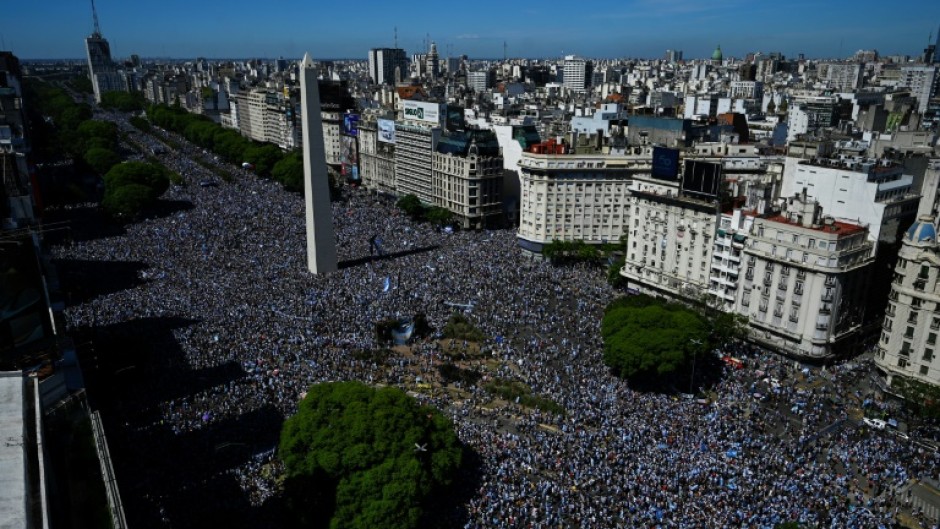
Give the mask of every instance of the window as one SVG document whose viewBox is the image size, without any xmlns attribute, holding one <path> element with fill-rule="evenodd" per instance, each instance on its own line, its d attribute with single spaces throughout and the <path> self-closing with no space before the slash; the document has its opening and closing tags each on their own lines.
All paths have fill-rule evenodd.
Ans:
<svg viewBox="0 0 940 529">
<path fill-rule="evenodd" d="M 937 333 L 932 332 L 928 334 L 927 343 L 931 345 L 935 345 L 937 336 Z"/>
<path fill-rule="evenodd" d="M 920 374 L 924 376 L 928 375 L 929 369 L 929 367 L 927 366 L 921 366 L 920 369 Z"/>
<path fill-rule="evenodd" d="M 922 356 L 924 362 L 931 362 L 933 358 L 933 350 L 929 348 L 928 348 L 924 350 L 923 358 Z"/>
</svg>

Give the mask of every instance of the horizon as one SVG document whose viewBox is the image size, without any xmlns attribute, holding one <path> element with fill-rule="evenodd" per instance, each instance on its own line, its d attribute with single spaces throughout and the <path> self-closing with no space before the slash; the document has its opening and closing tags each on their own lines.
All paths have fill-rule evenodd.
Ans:
<svg viewBox="0 0 940 529">
<path fill-rule="evenodd" d="M 167 0 L 159 10 L 142 10 L 138 4 L 99 0 L 96 5 L 102 36 L 109 41 L 114 58 L 140 57 L 178 59 L 203 57 L 208 59 L 300 57 L 306 50 L 319 60 L 364 60 L 370 48 L 395 47 L 404 48 L 408 55 L 426 52 L 428 42 L 436 42 L 440 57 L 479 57 L 473 60 L 501 60 L 505 42 L 507 58 L 551 59 L 570 54 L 601 60 L 663 57 L 667 49 L 682 51 L 686 60 L 707 59 L 719 44 L 726 57 L 743 57 L 754 52 L 779 52 L 789 58 L 844 59 L 859 50 L 877 50 L 880 55 L 918 56 L 940 27 L 940 4 L 916 1 L 910 10 L 872 0 L 820 4 L 799 0 L 784 6 L 756 4 L 742 0 L 630 0 L 623 2 L 600 0 L 589 9 L 567 14 L 561 1 L 539 9 L 482 0 L 472 7 L 474 12 L 498 14 L 482 24 L 458 10 L 445 10 L 427 0 L 416 0 L 408 10 L 390 9 L 386 3 L 366 0 L 357 4 L 356 18 L 350 17 L 345 6 L 334 4 L 255 12 L 246 0 L 230 0 L 224 8 Z M 0 45 L 25 60 L 81 60 L 84 56 L 84 39 L 94 31 L 91 2 L 48 0 L 41 5 L 26 2 L 9 5 L 0 24 Z"/>
</svg>

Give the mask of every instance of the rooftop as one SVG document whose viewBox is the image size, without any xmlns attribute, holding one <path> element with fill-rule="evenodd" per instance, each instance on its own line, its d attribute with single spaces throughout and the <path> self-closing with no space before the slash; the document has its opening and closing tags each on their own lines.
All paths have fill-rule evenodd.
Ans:
<svg viewBox="0 0 940 529">
<path fill-rule="evenodd" d="M 0 527 L 27 527 L 26 500 L 27 496 L 26 483 L 24 424 L 24 385 L 22 372 L 0 372 L 0 437 L 4 441 L 0 446 Z"/>
<path fill-rule="evenodd" d="M 856 224 L 849 223 L 827 218 L 823 224 L 818 224 L 807 227 L 798 222 L 792 221 L 783 215 L 778 215 L 766 218 L 767 222 L 775 222 L 817 231 L 822 232 L 835 234 L 839 237 L 849 236 L 865 232 L 866 228 Z"/>
</svg>

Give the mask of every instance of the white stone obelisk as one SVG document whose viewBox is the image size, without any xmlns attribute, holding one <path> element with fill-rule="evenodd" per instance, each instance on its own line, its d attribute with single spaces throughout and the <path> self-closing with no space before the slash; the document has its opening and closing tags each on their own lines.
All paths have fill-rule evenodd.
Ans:
<svg viewBox="0 0 940 529">
<path fill-rule="evenodd" d="M 322 274 L 337 271 L 336 243 L 333 229 L 327 167 L 325 157 L 320 98 L 318 87 L 317 72 L 307 52 L 300 65 L 301 108 L 303 144 L 303 155 L 305 182 L 304 186 L 306 218 L 308 267 L 312 274 Z"/>
</svg>

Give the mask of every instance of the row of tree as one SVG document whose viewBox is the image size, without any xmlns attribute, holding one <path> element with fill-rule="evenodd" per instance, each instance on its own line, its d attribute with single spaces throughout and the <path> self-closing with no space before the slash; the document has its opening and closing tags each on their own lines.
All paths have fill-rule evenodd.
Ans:
<svg viewBox="0 0 940 529">
<path fill-rule="evenodd" d="M 111 216 L 123 220 L 132 220 L 151 207 L 170 185 L 170 173 L 164 166 L 152 163 L 131 161 L 118 164 L 112 167 L 104 176 L 105 190 L 101 205 Z"/>
<path fill-rule="evenodd" d="M 451 211 L 446 208 L 438 206 L 426 206 L 415 194 L 407 194 L 398 199 L 396 203 L 397 207 L 414 220 L 419 222 L 426 221 L 441 227 L 450 224 L 453 220 L 453 215 Z"/>
<path fill-rule="evenodd" d="M 285 154 L 277 145 L 255 142 L 243 136 L 236 130 L 224 128 L 203 115 L 192 114 L 181 108 L 164 105 L 151 105 L 147 110 L 147 116 L 154 125 L 179 133 L 195 144 L 216 154 L 224 160 L 233 164 L 250 163 L 258 175 L 278 181 L 287 189 L 293 191 L 302 191 L 304 176 L 302 151 L 294 151 Z"/>
</svg>

